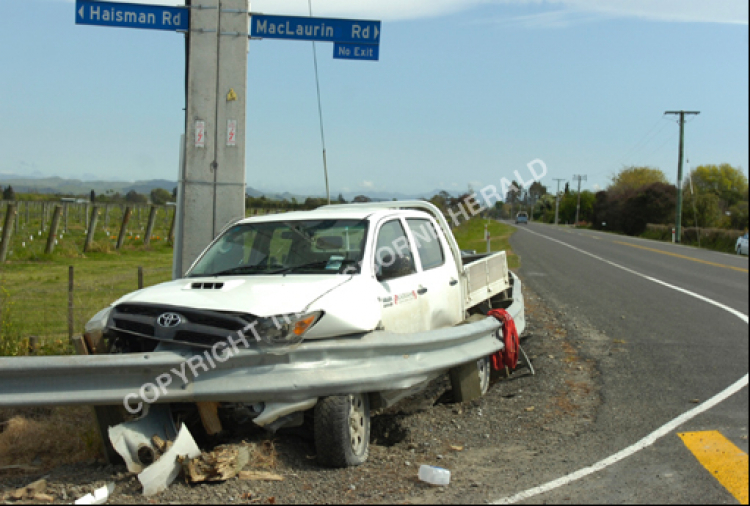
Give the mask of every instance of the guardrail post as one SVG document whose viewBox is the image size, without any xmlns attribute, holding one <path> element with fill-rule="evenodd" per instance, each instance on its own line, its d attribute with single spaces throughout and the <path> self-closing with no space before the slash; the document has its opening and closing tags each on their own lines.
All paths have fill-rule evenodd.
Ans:
<svg viewBox="0 0 750 506">
<path fill-rule="evenodd" d="M 155 224 L 157 209 L 157 207 L 152 205 L 150 208 L 150 212 L 149 214 L 146 232 L 144 239 L 144 245 L 148 246 L 150 244 L 151 236 Z"/>
<path fill-rule="evenodd" d="M 125 208 L 125 209 L 119 234 L 118 239 L 116 246 L 116 250 L 120 250 L 124 242 L 127 225 L 129 221 L 133 209 L 129 206 Z"/>
<path fill-rule="evenodd" d="M 45 254 L 51 254 L 55 245 L 55 239 L 59 225 L 60 217 L 62 209 L 61 205 L 56 205 L 54 209 L 50 228 L 46 246 L 45 250 Z"/>
<path fill-rule="evenodd" d="M 2 242 L 0 245 L 0 262 L 5 262 L 10 245 L 12 235 L 13 223 L 13 219 L 16 212 L 15 204 L 8 203 L 2 233 Z"/>
<path fill-rule="evenodd" d="M 91 218 L 89 223 L 88 230 L 83 250 L 84 254 L 89 250 L 93 241 L 95 231 L 98 219 L 99 207 L 94 204 L 91 211 Z"/>
<path fill-rule="evenodd" d="M 142 266 L 138 266 L 137 273 L 138 271 L 138 289 L 143 289 L 144 285 L 143 274 L 143 268 Z"/>
</svg>

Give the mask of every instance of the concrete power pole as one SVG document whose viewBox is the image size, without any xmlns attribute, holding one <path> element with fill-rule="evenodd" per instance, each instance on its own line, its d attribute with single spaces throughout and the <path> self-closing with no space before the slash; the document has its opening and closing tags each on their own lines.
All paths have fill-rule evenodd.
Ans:
<svg viewBox="0 0 750 506">
<path fill-rule="evenodd" d="M 678 170 L 677 185 L 677 203 L 676 214 L 675 237 L 676 244 L 681 242 L 681 221 L 682 199 L 683 199 L 682 192 L 683 152 L 684 154 L 684 132 L 685 114 L 699 115 L 700 111 L 681 111 L 665 111 L 665 114 L 670 114 L 679 115 L 680 134 L 679 139 Z"/>
<path fill-rule="evenodd" d="M 559 190 L 560 182 L 565 180 L 564 179 L 560 179 L 554 178 L 553 180 L 557 182 L 556 200 L 555 203 L 555 215 L 554 224 L 558 226 L 559 204 L 559 195 L 560 197 Z"/>
<path fill-rule="evenodd" d="M 201 252 L 227 224 L 245 216 L 245 128 L 247 73 L 247 59 L 249 36 L 249 0 L 201 0 L 200 4 L 191 7 L 190 31 L 188 35 L 186 120 L 182 163 L 179 181 L 173 271 L 173 278 L 180 278 Z"/>
<path fill-rule="evenodd" d="M 576 216 L 574 226 L 576 226 L 579 220 L 580 202 L 580 193 L 581 181 L 587 181 L 587 175 L 573 175 L 573 180 L 578 180 L 578 193 L 577 197 Z"/>
</svg>

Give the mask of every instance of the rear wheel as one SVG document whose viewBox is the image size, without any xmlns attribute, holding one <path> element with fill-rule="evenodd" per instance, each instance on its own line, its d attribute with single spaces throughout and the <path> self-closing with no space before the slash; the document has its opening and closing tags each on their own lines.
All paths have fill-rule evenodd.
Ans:
<svg viewBox="0 0 750 506">
<path fill-rule="evenodd" d="M 314 410 L 314 422 L 315 444 L 319 462 L 324 466 L 341 468 L 360 465 L 366 461 L 369 453 L 370 419 L 369 399 L 367 394 L 352 394 L 350 395 L 328 397 L 319 401 Z"/>
</svg>

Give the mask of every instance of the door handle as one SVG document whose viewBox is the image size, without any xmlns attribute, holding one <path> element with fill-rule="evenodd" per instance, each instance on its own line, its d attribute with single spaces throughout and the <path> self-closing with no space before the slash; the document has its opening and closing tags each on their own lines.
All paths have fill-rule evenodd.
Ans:
<svg viewBox="0 0 750 506">
<path fill-rule="evenodd" d="M 428 291 L 428 289 L 423 287 L 417 290 L 417 293 L 420 295 L 422 295 Z"/>
<path fill-rule="evenodd" d="M 455 286 L 458 282 L 459 281 L 455 279 L 451 279 L 449 283 L 450 286 Z"/>
</svg>

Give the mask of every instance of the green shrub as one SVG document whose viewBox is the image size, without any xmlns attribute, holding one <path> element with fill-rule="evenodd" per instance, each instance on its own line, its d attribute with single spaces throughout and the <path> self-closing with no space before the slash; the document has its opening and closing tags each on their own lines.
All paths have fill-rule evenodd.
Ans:
<svg viewBox="0 0 750 506">
<path fill-rule="evenodd" d="M 698 238 L 700 233 L 700 247 L 723 252 L 734 253 L 737 239 L 745 233 L 739 230 L 732 230 L 712 228 L 683 227 L 681 244 L 698 246 L 699 242 Z M 645 238 L 650 239 L 668 242 L 672 242 L 672 226 L 652 224 L 647 224 L 645 232 L 640 236 Z"/>
</svg>

